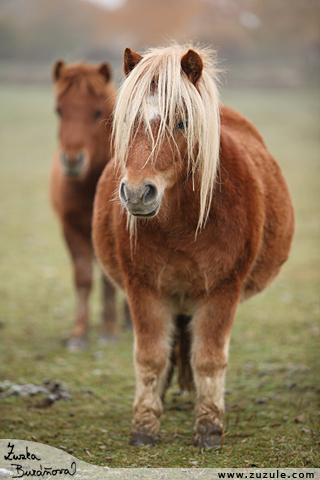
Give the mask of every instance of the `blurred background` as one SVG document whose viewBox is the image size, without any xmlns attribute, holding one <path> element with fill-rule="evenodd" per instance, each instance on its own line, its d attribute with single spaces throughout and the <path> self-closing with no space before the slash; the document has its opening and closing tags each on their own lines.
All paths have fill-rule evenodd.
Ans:
<svg viewBox="0 0 320 480">
<path fill-rule="evenodd" d="M 58 57 L 70 62 L 81 59 L 94 62 L 109 59 L 117 69 L 121 65 L 123 51 L 126 46 L 138 50 L 147 45 L 156 46 L 172 39 L 189 39 L 216 45 L 222 67 L 227 68 L 227 83 L 231 86 L 278 86 L 293 87 L 316 84 L 319 79 L 320 53 L 320 0 L 119 0 L 0 0 L 0 55 L 1 67 L 0 80 L 29 81 L 49 81 L 50 64 Z"/>
<path fill-rule="evenodd" d="M 68 450 L 78 457 L 96 464 L 115 466 L 188 466 L 196 458 L 200 466 L 320 466 L 319 364 L 320 319 L 320 161 L 320 94 L 320 0 L 0 0 L 0 416 L 0 438 L 16 438 L 37 441 Z M 95 273 L 96 285 L 91 302 L 90 349 L 74 356 L 65 350 L 64 343 L 72 328 L 75 301 L 70 260 L 49 200 L 48 185 L 52 158 L 57 146 L 57 121 L 51 73 L 53 63 L 60 57 L 66 61 L 110 62 L 117 84 L 122 77 L 122 57 L 125 46 L 139 51 L 143 46 L 164 44 L 171 39 L 197 41 L 215 45 L 223 72 L 221 76 L 221 99 L 254 122 L 283 171 L 292 195 L 296 216 L 296 230 L 290 258 L 275 281 L 265 293 L 239 307 L 232 334 L 228 380 L 226 428 L 230 433 L 219 456 L 197 456 L 190 446 L 192 415 L 183 395 L 181 410 L 170 413 L 176 398 L 169 393 L 163 420 L 162 440 L 155 455 L 128 452 L 127 442 L 134 391 L 134 372 L 132 358 L 132 332 L 122 333 L 119 343 L 103 348 L 98 343 L 101 308 L 98 267 Z M 43 407 L 30 397 L 8 396 L 1 389 L 26 384 L 42 385 L 45 379 L 67 382 L 72 399 Z"/>
</svg>

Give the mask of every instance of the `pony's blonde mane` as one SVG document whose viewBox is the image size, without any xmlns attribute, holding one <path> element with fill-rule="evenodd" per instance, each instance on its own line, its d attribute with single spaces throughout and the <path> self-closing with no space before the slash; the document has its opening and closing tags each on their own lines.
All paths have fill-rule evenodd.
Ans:
<svg viewBox="0 0 320 480">
<path fill-rule="evenodd" d="M 90 91 L 93 94 L 99 96 L 106 94 L 106 87 L 107 85 L 104 79 L 97 70 L 97 66 L 87 64 L 83 62 L 79 62 L 71 65 L 64 65 L 59 78 L 55 85 L 55 92 L 57 96 L 62 95 L 73 86 L 76 86 L 82 92 Z"/>
<path fill-rule="evenodd" d="M 200 208 L 198 226 L 197 231 L 205 225 L 209 214 L 219 155 L 220 122 L 219 109 L 219 97 L 216 82 L 217 70 L 214 59 L 216 53 L 211 49 L 188 45 L 179 45 L 175 44 L 168 47 L 152 48 L 146 51 L 142 59 L 131 72 L 125 80 L 120 90 L 114 115 L 113 141 L 116 165 L 121 168 L 125 168 L 130 143 L 138 129 L 142 124 L 147 135 L 152 139 L 153 149 L 150 159 L 154 158 L 157 151 L 166 137 L 172 138 L 177 122 L 177 118 L 187 119 L 188 125 L 184 132 L 186 136 L 188 145 L 188 166 L 193 175 L 198 171 L 200 176 Z M 201 77 L 196 88 L 181 68 L 181 58 L 187 51 L 191 48 L 199 54 L 203 62 L 203 68 Z M 156 139 L 153 135 L 148 114 L 147 101 L 153 93 L 154 81 L 156 81 L 156 94 L 158 98 L 160 121 Z"/>
</svg>

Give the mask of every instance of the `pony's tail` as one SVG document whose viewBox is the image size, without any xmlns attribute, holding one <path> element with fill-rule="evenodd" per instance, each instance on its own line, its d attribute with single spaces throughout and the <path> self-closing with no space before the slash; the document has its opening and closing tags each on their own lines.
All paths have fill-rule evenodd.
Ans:
<svg viewBox="0 0 320 480">
<path fill-rule="evenodd" d="M 177 318 L 177 324 L 175 348 L 175 362 L 178 368 L 178 382 L 181 390 L 188 391 L 194 391 L 195 387 L 194 386 L 193 375 L 190 361 L 191 347 L 191 337 L 190 333 L 189 328 L 190 317 L 183 315 L 179 315 Z"/>
</svg>

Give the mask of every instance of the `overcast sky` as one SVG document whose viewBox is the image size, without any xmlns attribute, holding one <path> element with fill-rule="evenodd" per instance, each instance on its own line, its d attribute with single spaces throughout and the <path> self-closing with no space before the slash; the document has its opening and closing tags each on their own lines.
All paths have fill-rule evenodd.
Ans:
<svg viewBox="0 0 320 480">
<path fill-rule="evenodd" d="M 126 3 L 126 0 L 88 0 L 91 1 L 93 3 L 95 3 L 110 10 L 114 10 L 120 7 Z"/>
</svg>

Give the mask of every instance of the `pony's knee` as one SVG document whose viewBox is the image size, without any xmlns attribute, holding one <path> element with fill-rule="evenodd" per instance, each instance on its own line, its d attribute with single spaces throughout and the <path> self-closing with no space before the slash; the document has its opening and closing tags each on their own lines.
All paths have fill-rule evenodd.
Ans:
<svg viewBox="0 0 320 480">
<path fill-rule="evenodd" d="M 75 282 L 78 289 L 89 290 L 91 289 L 92 285 L 92 270 L 91 265 L 87 265 L 84 263 L 80 263 L 78 262 L 75 266 Z"/>
<path fill-rule="evenodd" d="M 219 371 L 225 371 L 228 366 L 228 358 L 225 352 L 217 352 L 211 355 L 206 354 L 202 351 L 197 351 L 199 352 L 193 354 L 191 358 L 191 364 L 194 374 L 195 374 L 207 377 L 213 377 Z"/>
<path fill-rule="evenodd" d="M 151 372 L 158 375 L 165 370 L 169 363 L 169 351 L 165 349 L 145 349 L 141 348 L 135 350 L 135 358 L 136 366 L 145 370 Z"/>
</svg>

